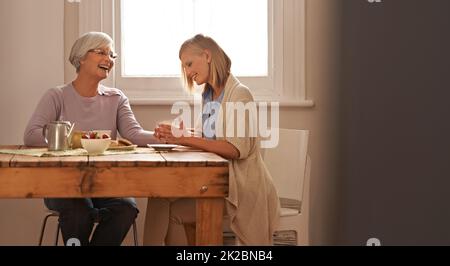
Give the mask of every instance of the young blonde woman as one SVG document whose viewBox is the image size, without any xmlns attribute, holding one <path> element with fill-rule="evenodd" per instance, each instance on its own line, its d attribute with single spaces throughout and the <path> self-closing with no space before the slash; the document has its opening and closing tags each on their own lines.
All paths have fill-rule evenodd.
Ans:
<svg viewBox="0 0 450 266">
<path fill-rule="evenodd" d="M 215 153 L 229 160 L 229 195 L 226 199 L 225 210 L 230 222 L 229 226 L 242 245 L 272 245 L 272 237 L 279 215 L 279 200 L 272 179 L 265 166 L 261 156 L 258 137 L 250 135 L 248 131 L 250 122 L 246 119 L 243 126 L 247 129 L 244 137 L 216 135 L 216 127 L 222 126 L 223 132 L 226 132 L 227 120 L 220 117 L 223 112 L 212 111 L 215 105 L 220 109 L 225 110 L 226 103 L 245 103 L 253 102 L 253 97 L 249 89 L 230 73 L 231 61 L 227 55 L 212 38 L 199 34 L 185 41 L 180 48 L 179 55 L 181 62 L 183 78 L 188 89 L 192 91 L 194 83 L 205 86 L 202 93 L 203 107 L 202 124 L 203 132 L 202 137 L 194 136 L 188 136 L 174 137 L 170 125 L 160 125 L 155 130 L 155 136 L 164 142 L 189 146 Z M 147 209 L 144 245 L 188 245 L 187 238 L 185 231 L 185 224 L 195 223 L 195 200 L 187 199 L 166 200 L 162 199 L 149 199 Z"/>
</svg>

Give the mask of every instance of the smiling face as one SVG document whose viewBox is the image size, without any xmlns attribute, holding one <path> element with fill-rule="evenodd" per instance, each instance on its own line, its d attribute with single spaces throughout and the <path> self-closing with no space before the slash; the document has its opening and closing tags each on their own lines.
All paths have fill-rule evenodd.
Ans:
<svg viewBox="0 0 450 266">
<path fill-rule="evenodd" d="M 209 65 L 211 58 L 210 53 L 206 50 L 202 52 L 198 52 L 188 48 L 183 52 L 180 57 L 183 69 L 188 80 L 192 80 L 198 85 L 202 85 L 210 81 L 209 72 Z"/>
<path fill-rule="evenodd" d="M 114 58 L 111 56 L 113 53 L 112 47 L 100 47 L 100 48 L 89 50 L 86 54 L 83 60 L 80 60 L 80 67 L 79 74 L 87 75 L 99 81 L 107 78 L 110 72 L 114 65 Z"/>
</svg>

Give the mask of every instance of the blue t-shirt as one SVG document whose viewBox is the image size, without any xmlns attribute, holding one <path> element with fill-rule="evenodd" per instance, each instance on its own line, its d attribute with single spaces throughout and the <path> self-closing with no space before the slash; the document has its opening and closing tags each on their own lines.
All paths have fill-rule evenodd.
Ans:
<svg viewBox="0 0 450 266">
<path fill-rule="evenodd" d="M 219 112 L 220 106 L 224 96 L 224 89 L 221 93 L 217 99 L 213 101 L 212 96 L 213 98 L 213 90 L 208 86 L 202 94 L 203 108 L 202 117 L 203 137 L 210 139 L 216 139 L 215 128 L 215 122 L 217 118 Z"/>
</svg>

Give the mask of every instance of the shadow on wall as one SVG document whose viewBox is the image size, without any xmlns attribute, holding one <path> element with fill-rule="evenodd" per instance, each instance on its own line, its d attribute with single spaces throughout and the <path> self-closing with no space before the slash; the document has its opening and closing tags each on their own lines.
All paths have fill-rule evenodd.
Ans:
<svg viewBox="0 0 450 266">
<path fill-rule="evenodd" d="M 370 237 L 377 237 L 383 245 L 450 245 L 450 216 L 449 207 L 450 167 L 448 154 L 450 145 L 450 124 L 447 119 L 450 115 L 450 89 L 450 78 L 448 72 L 450 37 L 446 32 L 450 26 L 450 0 L 382 0 L 381 4 L 357 0 L 346 0 L 343 4 L 343 48 L 343 78 L 341 130 L 341 164 L 343 168 L 341 185 L 342 203 L 340 207 L 341 221 L 339 244 L 364 245 Z"/>
</svg>

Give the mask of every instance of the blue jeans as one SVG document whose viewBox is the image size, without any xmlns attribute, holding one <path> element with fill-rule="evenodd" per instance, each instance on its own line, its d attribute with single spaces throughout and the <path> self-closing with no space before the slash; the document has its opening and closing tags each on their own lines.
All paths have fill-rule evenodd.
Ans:
<svg viewBox="0 0 450 266">
<path fill-rule="evenodd" d="M 79 240 L 82 246 L 93 245 L 114 245 L 119 246 L 125 237 L 138 214 L 138 210 L 134 198 L 85 198 L 51 199 L 45 198 L 44 202 L 48 209 L 60 212 L 59 221 L 64 242 L 65 243 L 71 238 L 75 238 Z M 95 222 L 99 222 L 90 241 L 89 239 Z"/>
</svg>

